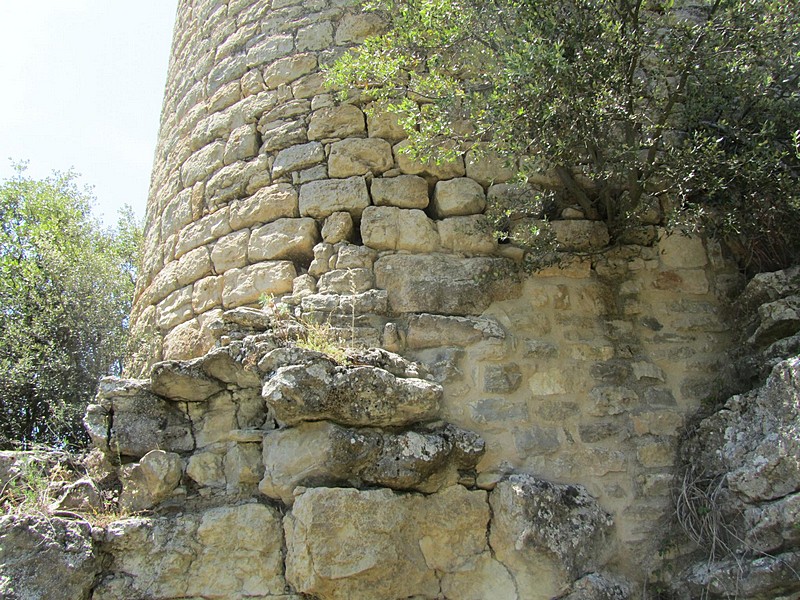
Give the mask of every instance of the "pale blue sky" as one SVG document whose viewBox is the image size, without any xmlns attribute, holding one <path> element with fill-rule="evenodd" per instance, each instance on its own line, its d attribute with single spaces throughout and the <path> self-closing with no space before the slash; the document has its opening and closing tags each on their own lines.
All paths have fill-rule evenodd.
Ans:
<svg viewBox="0 0 800 600">
<path fill-rule="evenodd" d="M 177 0 L 0 0 L 0 180 L 13 175 L 9 159 L 30 161 L 28 172 L 33 177 L 44 177 L 52 171 L 73 168 L 82 175 L 80 182 L 94 186 L 98 213 L 108 224 L 116 221 L 117 208 L 129 203 L 140 216 L 144 213 L 157 132 Z"/>
</svg>

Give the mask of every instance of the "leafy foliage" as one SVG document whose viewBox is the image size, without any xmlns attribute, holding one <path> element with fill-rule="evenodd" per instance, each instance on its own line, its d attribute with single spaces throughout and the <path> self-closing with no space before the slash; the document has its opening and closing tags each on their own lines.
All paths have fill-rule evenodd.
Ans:
<svg viewBox="0 0 800 600">
<path fill-rule="evenodd" d="M 0 183 L 0 445 L 45 443 L 54 445 L 79 444 L 85 440 L 81 420 L 87 402 L 94 396 L 100 376 L 120 371 L 138 259 L 141 231 L 130 210 L 122 215 L 116 230 L 104 230 L 91 215 L 91 196 L 76 186 L 73 173 L 57 174 L 40 181 L 27 178 L 21 165 L 15 178 Z"/>
<path fill-rule="evenodd" d="M 616 236 L 653 205 L 662 209 L 681 227 L 705 226 L 727 238 L 745 265 L 758 269 L 783 267 L 796 258 L 800 243 L 800 194 L 798 140 L 800 133 L 800 16 L 795 0 L 553 0 L 375 0 L 365 7 L 387 15 L 389 30 L 341 58 L 329 71 L 330 81 L 341 88 L 358 88 L 379 106 L 399 114 L 417 154 L 442 159 L 476 145 L 509 158 L 526 157 L 519 164 L 521 176 L 541 187 L 545 202 L 578 203 L 589 218 L 605 220 Z"/>
</svg>

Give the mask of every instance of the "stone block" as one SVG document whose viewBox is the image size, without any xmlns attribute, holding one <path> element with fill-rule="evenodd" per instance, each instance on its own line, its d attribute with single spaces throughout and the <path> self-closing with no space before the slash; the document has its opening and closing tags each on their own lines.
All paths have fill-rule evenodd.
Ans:
<svg viewBox="0 0 800 600">
<path fill-rule="evenodd" d="M 497 248 L 497 241 L 492 227 L 485 215 L 471 215 L 446 218 L 437 222 L 437 226 L 443 249 L 456 253 L 471 255 L 492 254 Z"/>
<path fill-rule="evenodd" d="M 491 318 L 475 317 L 455 317 L 430 314 L 410 315 L 408 322 L 406 338 L 407 348 L 415 350 L 450 346 L 464 348 L 483 341 L 505 339 L 505 332 L 499 324 Z"/>
<path fill-rule="evenodd" d="M 211 260 L 209 251 L 207 247 L 201 247 L 188 252 L 179 259 L 177 271 L 177 281 L 180 286 L 185 286 L 211 274 L 212 270 Z"/>
<path fill-rule="evenodd" d="M 179 234 L 175 249 L 175 258 L 180 258 L 183 254 L 219 238 L 231 231 L 228 209 L 222 209 L 216 211 L 189 225 L 182 230 Z"/>
<path fill-rule="evenodd" d="M 281 150 L 277 155 L 273 167 L 273 177 L 277 178 L 287 173 L 303 170 L 325 161 L 325 152 L 321 143 L 317 142 L 310 142 L 308 143 L 295 145 Z"/>
<path fill-rule="evenodd" d="M 382 33 L 386 28 L 386 22 L 382 16 L 374 12 L 347 15 L 342 18 L 337 27 L 335 37 L 335 43 L 338 45 L 345 45 L 355 43 L 362 43 L 368 38 Z"/>
<path fill-rule="evenodd" d="M 308 129 L 308 139 L 313 141 L 334 138 L 343 138 L 365 136 L 366 132 L 365 116 L 360 109 L 352 105 L 345 105 L 322 108 L 312 113 Z"/>
<path fill-rule="evenodd" d="M 205 312 L 213 308 L 219 308 L 222 304 L 222 296 L 223 278 L 220 276 L 211 276 L 195 282 L 192 293 L 192 306 L 195 313 L 198 314 Z"/>
<path fill-rule="evenodd" d="M 494 184 L 501 184 L 506 182 L 513 178 L 518 172 L 513 160 L 509 161 L 506 157 L 501 157 L 497 153 L 471 150 L 467 154 L 465 159 L 466 171 L 466 176 L 476 181 L 485 188 Z"/>
<path fill-rule="evenodd" d="M 369 137 L 375 137 L 384 139 L 394 144 L 407 138 L 408 134 L 399 123 L 399 119 L 397 114 L 378 110 L 367 110 L 367 124 Z"/>
<path fill-rule="evenodd" d="M 224 164 L 229 165 L 238 161 L 249 159 L 257 155 L 260 147 L 260 138 L 255 124 L 246 124 L 232 131 L 227 141 L 224 153 Z"/>
<path fill-rule="evenodd" d="M 394 164 L 391 146 L 387 141 L 377 138 L 349 138 L 332 144 L 328 161 L 328 175 L 333 178 L 343 178 L 371 173 L 375 175 L 379 175 L 392 168 Z"/>
<path fill-rule="evenodd" d="M 461 258 L 445 255 L 395 255 L 382 257 L 375 263 L 376 285 L 380 288 L 388 291 L 390 305 L 393 311 L 400 313 L 409 312 L 425 312 L 461 316 L 481 314 L 494 301 L 513 297 L 520 293 L 520 286 L 515 274 L 514 265 L 506 259 L 482 257 L 470 258 Z"/>
<path fill-rule="evenodd" d="M 319 234 L 316 221 L 310 218 L 281 219 L 258 228 L 253 229 L 249 242 L 247 255 L 250 262 L 255 262 L 267 260 L 291 260 L 303 264 L 309 264 L 313 257 L 313 248 L 319 240 Z"/>
<path fill-rule="evenodd" d="M 457 157 L 449 161 L 445 161 L 438 164 L 435 160 L 424 161 L 413 158 L 406 150 L 409 145 L 409 141 L 401 141 L 393 147 L 394 154 L 396 163 L 403 174 L 428 176 L 440 180 L 451 179 L 455 177 L 463 177 L 465 174 L 465 167 L 463 157 Z"/>
<path fill-rule="evenodd" d="M 190 187 L 199 181 L 203 181 L 224 165 L 225 142 L 217 141 L 206 146 L 193 154 L 184 163 L 181 168 L 181 177 L 184 187 Z"/>
<path fill-rule="evenodd" d="M 364 210 L 361 223 L 361 232 L 363 243 L 367 246 L 376 250 L 402 250 L 421 253 L 434 252 L 439 248 L 439 236 L 434 223 L 421 210 L 413 209 L 408 210 L 387 206 L 371 206 Z"/>
<path fill-rule="evenodd" d="M 396 177 L 374 179 L 371 184 L 371 191 L 373 203 L 379 206 L 394 206 L 400 208 L 415 209 L 424 209 L 429 205 L 428 185 L 424 178 L 414 175 L 401 175 Z"/>
<path fill-rule="evenodd" d="M 663 265 L 669 268 L 689 269 L 705 267 L 708 262 L 708 257 L 702 237 L 694 235 L 686 235 L 675 233 L 670 235 L 662 234 L 658 242 L 659 259 Z"/>
<path fill-rule="evenodd" d="M 287 581 L 299 591 L 329 600 L 364 600 L 378 598 L 433 598 L 440 595 L 439 575 L 474 574 L 477 564 L 483 573 L 490 571 L 502 578 L 502 568 L 487 568 L 484 563 L 493 561 L 486 540 L 489 511 L 485 492 L 467 490 L 460 486 L 452 486 L 437 494 L 426 496 L 413 494 L 397 495 L 387 489 L 366 491 L 332 488 L 310 489 L 299 496 L 285 521 L 287 547 L 286 570 Z M 509 589 L 514 585 L 507 576 L 498 589 Z M 369 553 L 362 552 L 364 547 L 371 548 Z"/>
<path fill-rule="evenodd" d="M 247 249 L 250 237 L 250 229 L 243 229 L 227 235 L 221 238 L 214 244 L 211 256 L 215 272 L 220 274 L 231 269 L 244 267 L 247 263 Z"/>
<path fill-rule="evenodd" d="M 120 504 L 124 509 L 136 512 L 150 509 L 169 497 L 172 492 L 180 482 L 183 471 L 183 464 L 180 455 L 160 450 L 151 450 L 137 462 L 122 468 L 120 476 L 123 486 L 123 490 L 120 499 Z"/>
<path fill-rule="evenodd" d="M 296 35 L 296 47 L 298 51 L 303 52 L 310 50 L 315 51 L 323 50 L 332 46 L 333 42 L 333 24 L 329 21 L 320 21 L 322 22 L 313 23 L 299 29 Z"/>
<path fill-rule="evenodd" d="M 560 250 L 573 251 L 587 251 L 599 249 L 608 245 L 610 239 L 607 227 L 604 222 L 583 220 L 564 220 L 560 221 L 552 221 L 550 225 L 556 237 L 557 245 Z"/>
<path fill-rule="evenodd" d="M 299 199 L 296 190 L 289 184 L 277 184 L 260 189 L 249 198 L 233 202 L 230 207 L 230 227 L 235 230 L 246 228 L 256 224 L 269 223 L 278 219 L 299 217 Z"/>
<path fill-rule="evenodd" d="M 354 233 L 354 225 L 352 216 L 347 212 L 344 211 L 340 212 L 335 212 L 325 219 L 322 229 L 322 238 L 325 243 L 334 244 L 345 241 L 351 241 Z"/>
<path fill-rule="evenodd" d="M 349 268 L 347 269 L 338 269 L 332 270 L 322 275 L 318 280 L 317 287 L 320 294 L 355 294 L 365 292 L 374 287 L 374 276 L 371 269 L 359 268 Z"/>
<path fill-rule="evenodd" d="M 315 181 L 302 185 L 300 189 L 299 206 L 301 216 L 307 216 L 317 219 L 323 219 L 336 212 L 345 211 L 350 213 L 353 218 L 360 218 L 364 209 L 370 205 L 370 201 L 365 180 L 361 177 L 352 177 L 347 179 Z"/>
<path fill-rule="evenodd" d="M 275 61 L 267 66 L 263 73 L 264 84 L 269 89 L 274 89 L 278 87 L 292 82 L 307 74 L 316 70 L 317 66 L 317 56 L 313 53 L 302 53 L 286 57 Z"/>
<path fill-rule="evenodd" d="M 164 330 L 168 330 L 175 326 L 192 318 L 193 314 L 192 305 L 192 286 L 187 286 L 179 290 L 175 291 L 157 305 L 157 324 L 160 329 Z"/>
<path fill-rule="evenodd" d="M 437 182 L 432 199 L 432 209 L 437 218 L 478 214 L 483 213 L 486 207 L 486 198 L 482 187 L 472 179 L 463 177 Z"/>
<path fill-rule="evenodd" d="M 279 295 L 291 292 L 292 282 L 297 275 L 293 262 L 285 261 L 258 263 L 241 269 L 234 269 L 227 271 L 224 275 L 224 279 L 222 296 L 223 306 L 227 308 L 257 303 L 262 295 Z"/>
<path fill-rule="evenodd" d="M 335 264 L 335 269 L 355 269 L 360 268 L 372 270 L 373 265 L 379 254 L 374 250 L 365 246 L 361 246 L 352 244 L 339 244 L 336 249 Z"/>
</svg>

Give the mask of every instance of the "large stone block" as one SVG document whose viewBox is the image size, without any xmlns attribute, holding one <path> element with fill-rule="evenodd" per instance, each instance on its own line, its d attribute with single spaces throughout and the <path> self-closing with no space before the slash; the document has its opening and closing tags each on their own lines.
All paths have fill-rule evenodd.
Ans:
<svg viewBox="0 0 800 600">
<path fill-rule="evenodd" d="M 457 157 L 449 161 L 445 161 L 438 163 L 434 160 L 423 161 L 413 158 L 406 150 L 409 145 L 409 141 L 402 141 L 393 147 L 396 163 L 403 174 L 428 176 L 439 180 L 451 179 L 455 177 L 463 177 L 465 174 L 465 167 L 463 157 Z"/>
<path fill-rule="evenodd" d="M 387 141 L 377 138 L 360 139 L 356 138 L 350 138 L 332 144 L 330 155 L 328 159 L 328 173 L 331 178 L 343 178 L 370 173 L 374 175 L 379 175 L 392 168 L 394 164 L 391 146 Z"/>
<path fill-rule="evenodd" d="M 262 295 L 277 295 L 289 293 L 292 289 L 292 283 L 297 274 L 294 264 L 288 261 L 258 263 L 242 269 L 234 269 L 227 271 L 224 275 L 224 279 L 222 296 L 223 306 L 227 308 L 257 303 Z"/>
<path fill-rule="evenodd" d="M 396 434 L 376 429 L 349 429 L 325 422 L 303 424 L 299 426 L 275 431 L 265 436 L 263 453 L 266 472 L 259 488 L 262 493 L 290 505 L 294 502 L 293 491 L 298 486 L 314 487 L 339 485 L 348 486 L 381 486 L 399 490 L 414 490 L 430 493 L 457 482 L 459 470 L 473 469 L 483 453 L 484 442 L 475 434 L 452 427 L 414 430 Z"/>
<path fill-rule="evenodd" d="M 302 53 L 280 59 L 271 64 L 264 70 L 263 77 L 265 85 L 269 89 L 274 89 L 282 85 L 290 83 L 309 73 L 313 72 L 317 67 L 317 59 L 315 53 Z"/>
<path fill-rule="evenodd" d="M 215 272 L 221 274 L 228 270 L 235 268 L 243 268 L 247 263 L 247 249 L 250 238 L 250 229 L 243 229 L 227 235 L 221 238 L 214 244 L 211 256 Z"/>
<path fill-rule="evenodd" d="M 428 185 L 424 178 L 414 175 L 401 175 L 396 177 L 386 178 L 377 178 L 372 181 L 371 188 L 373 203 L 379 206 L 393 206 L 410 209 L 414 208 L 423 209 L 429 205 Z"/>
<path fill-rule="evenodd" d="M 233 202 L 230 207 L 230 227 L 236 230 L 245 228 L 257 224 L 272 222 L 280 218 L 291 218 L 299 216 L 298 194 L 291 184 L 276 184 L 259 190 L 249 198 Z"/>
<path fill-rule="evenodd" d="M 365 116 L 360 109 L 352 105 L 342 105 L 340 106 L 323 108 L 314 112 L 310 119 L 308 131 L 308 139 L 313 141 L 331 138 L 345 138 L 353 136 L 366 136 Z"/>
<path fill-rule="evenodd" d="M 365 245 L 376 250 L 402 250 L 423 253 L 436 251 L 439 246 L 439 236 L 434 222 L 425 215 L 421 210 L 413 209 L 409 210 L 388 206 L 374 206 L 365 208 L 362 216 L 361 229 L 362 239 Z"/>
<path fill-rule="evenodd" d="M 187 598 L 191 597 L 250 598 L 283 597 L 285 583 L 283 575 L 281 517 L 275 509 L 255 503 L 213 508 L 201 513 L 188 513 L 168 518 L 130 518 L 107 526 L 103 546 L 109 558 L 106 575 L 95 590 L 93 598 L 100 600 L 129 600 L 133 598 Z"/>
<path fill-rule="evenodd" d="M 469 255 L 492 254 L 497 248 L 497 241 L 492 227 L 485 215 L 471 215 L 465 216 L 445 218 L 436 224 L 439 232 L 442 248 L 455 253 L 461 253 Z"/>
<path fill-rule="evenodd" d="M 360 218 L 364 209 L 370 205 L 370 200 L 365 180 L 361 177 L 353 177 L 346 179 L 313 181 L 301 186 L 299 203 L 300 215 L 322 220 L 336 212 L 344 211 L 348 212 L 355 218 Z"/>
<path fill-rule="evenodd" d="M 480 577 L 489 574 L 498 579 L 492 581 L 495 591 L 514 589 L 510 576 L 491 556 L 486 540 L 486 530 L 489 514 L 485 491 L 467 491 L 462 486 L 452 486 L 437 494 L 426 496 L 410 494 L 398 495 L 388 490 L 361 491 L 345 489 L 319 488 L 309 490 L 299 496 L 284 523 L 287 545 L 287 581 L 299 591 L 314 595 L 322 600 L 366 600 L 407 598 L 411 597 L 430 599 L 441 597 L 441 578 L 445 577 L 452 588 L 486 585 Z"/>
<path fill-rule="evenodd" d="M 553 484 L 527 475 L 513 475 L 508 479 L 499 483 L 489 497 L 493 516 L 490 534 L 490 542 L 496 556 L 513 574 L 518 587 L 520 600 L 549 600 L 566 592 L 574 580 L 601 565 L 608 550 L 606 545 L 612 522 L 611 516 L 604 512 L 583 487 Z"/>
<path fill-rule="evenodd" d="M 603 222 L 583 220 L 565 220 L 561 221 L 552 221 L 550 224 L 555 234 L 559 250 L 586 251 L 599 249 L 608 245 L 610 239 L 607 226 Z"/>
<path fill-rule="evenodd" d="M 250 237 L 247 255 L 250 262 L 256 262 L 266 260 L 290 260 L 306 264 L 310 263 L 313 257 L 313 248 L 319 240 L 319 234 L 316 221 L 310 218 L 302 218 L 300 219 L 281 219 L 253 230 Z"/>
<path fill-rule="evenodd" d="M 318 142 L 310 142 L 308 143 L 295 145 L 281 150 L 276 157 L 273 166 L 273 176 L 276 178 L 290 172 L 303 170 L 325 161 L 325 152 L 323 146 Z"/>
<path fill-rule="evenodd" d="M 462 177 L 445 181 L 441 181 L 436 184 L 432 200 L 433 210 L 437 218 L 478 214 L 483 213 L 486 207 L 486 200 L 484 190 L 478 183 L 471 179 Z"/>
<path fill-rule="evenodd" d="M 399 426 L 432 420 L 437 416 L 442 396 L 441 386 L 422 379 L 410 378 L 397 378 L 386 370 L 368 366 L 340 367 L 328 359 L 320 359 L 311 364 L 282 367 L 264 384 L 262 394 L 278 420 L 290 426 L 305 421 L 329 420 L 343 425 L 384 427 Z"/>
<path fill-rule="evenodd" d="M 375 263 L 376 285 L 388 291 L 390 305 L 393 311 L 400 313 L 409 312 L 423 312 L 462 316 L 481 314 L 493 301 L 510 298 L 519 294 L 520 288 L 514 263 L 508 259 L 482 257 L 470 258 L 461 258 L 445 255 L 395 255 L 382 257 Z"/>
</svg>

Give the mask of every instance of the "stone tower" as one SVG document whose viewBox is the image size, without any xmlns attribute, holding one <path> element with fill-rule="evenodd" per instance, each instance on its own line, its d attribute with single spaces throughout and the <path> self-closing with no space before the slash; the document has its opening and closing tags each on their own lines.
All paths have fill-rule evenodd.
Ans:
<svg viewBox="0 0 800 600">
<path fill-rule="evenodd" d="M 665 237 L 655 214 L 623 245 L 598 253 L 609 241 L 605 226 L 571 210 L 553 224 L 564 258 L 560 265 L 525 276 L 517 272 L 521 249 L 498 244 L 484 213 L 486 203 L 517 192 L 502 161 L 465 155 L 447 164 L 423 164 L 403 154 L 405 134 L 394 120 L 355 100 L 341 103 L 325 85 L 321 67 L 384 26 L 378 15 L 359 11 L 356 0 L 180 0 L 147 214 L 144 261 L 132 318 L 140 349 L 130 369 L 143 375 L 154 362 L 195 359 L 232 343 L 223 325 L 233 309 L 257 306 L 266 296 L 280 297 L 299 315 L 329 324 L 339 337 L 360 345 L 382 347 L 417 361 L 443 391 L 438 419 L 481 436 L 487 449 L 474 469 L 449 479 L 435 495 L 392 495 L 377 475 L 364 486 L 385 489 L 334 491 L 299 478 L 289 481 L 307 490 L 283 523 L 289 549 L 285 576 L 298 592 L 338 598 L 543 598 L 562 592 L 587 573 L 607 568 L 640 586 L 657 563 L 661 519 L 669 509 L 674 449 L 683 419 L 706 396 L 729 339 L 718 303 L 732 276 L 718 249 L 698 238 Z M 269 501 L 293 502 L 291 485 L 277 493 L 268 448 L 285 438 L 258 428 L 255 433 L 225 422 L 225 433 L 192 433 L 192 442 L 176 448 L 194 485 L 239 494 L 239 466 L 252 454 Z M 347 563 L 335 534 L 311 528 L 330 518 L 352 544 L 347 513 L 332 513 L 333 498 L 364 517 L 366 559 Z M 182 416 L 211 430 L 223 422 L 221 407 L 190 396 Z M 204 383 L 235 397 L 246 386 L 249 401 L 263 404 L 257 376 Z M 553 530 L 531 531 L 526 511 L 553 509 Z M 398 434 L 395 422 L 385 444 L 425 448 L 424 434 Z M 288 436 L 304 428 L 334 444 L 337 434 L 316 425 L 277 430 Z M 162 362 L 153 373 L 154 382 L 175 365 Z M 449 554 L 434 544 L 443 539 L 459 549 Z M 377 568 L 396 559 L 400 572 Z M 380 520 L 387 513 L 399 515 L 393 526 Z M 574 538 L 562 536 L 576 518 Z M 313 446 L 297 439 L 296 450 Z M 213 462 L 217 475 L 204 477 Z M 535 498 L 520 508 L 519 497 Z"/>
</svg>

